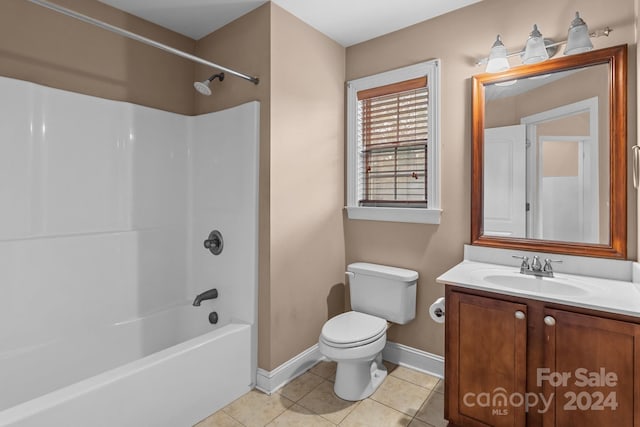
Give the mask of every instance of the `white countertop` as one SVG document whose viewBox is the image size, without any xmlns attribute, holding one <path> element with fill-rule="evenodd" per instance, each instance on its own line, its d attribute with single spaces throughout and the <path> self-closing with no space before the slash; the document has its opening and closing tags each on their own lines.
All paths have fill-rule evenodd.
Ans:
<svg viewBox="0 0 640 427">
<path fill-rule="evenodd" d="M 461 287 L 538 300 L 626 315 L 640 317 L 640 284 L 629 281 L 617 280 L 558 272 L 553 279 L 537 278 L 520 274 L 519 265 L 511 266 L 468 260 L 464 260 L 437 278 L 437 282 Z M 504 286 L 485 279 L 485 277 L 505 276 L 505 282 L 509 281 L 509 277 L 513 277 L 515 282 L 527 277 L 534 281 L 546 281 L 543 288 L 552 289 L 551 293 L 536 288 L 520 289 L 516 286 Z M 579 288 L 580 294 L 564 295 L 553 293 L 553 286 L 562 287 L 565 283 L 574 288 Z"/>
</svg>

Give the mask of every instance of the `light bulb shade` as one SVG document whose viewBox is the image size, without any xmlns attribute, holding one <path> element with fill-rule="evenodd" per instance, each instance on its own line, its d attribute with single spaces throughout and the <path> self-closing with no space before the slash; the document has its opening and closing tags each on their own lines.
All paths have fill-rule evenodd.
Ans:
<svg viewBox="0 0 640 427">
<path fill-rule="evenodd" d="M 549 54 L 548 53 L 542 35 L 539 31 L 536 25 L 534 25 L 533 30 L 530 34 L 525 46 L 525 50 L 521 61 L 525 64 L 531 64 L 543 61 L 549 58 Z"/>
<path fill-rule="evenodd" d="M 491 73 L 495 73 L 505 71 L 509 69 L 510 67 L 507 57 L 507 51 L 501 40 L 500 35 L 498 35 L 490 51 L 489 59 L 486 68 L 486 72 Z"/>
<path fill-rule="evenodd" d="M 580 17 L 577 11 L 575 18 L 572 22 L 568 32 L 567 43 L 565 48 L 564 55 L 571 55 L 589 51 L 593 49 L 593 45 L 591 41 L 587 25 Z"/>
</svg>

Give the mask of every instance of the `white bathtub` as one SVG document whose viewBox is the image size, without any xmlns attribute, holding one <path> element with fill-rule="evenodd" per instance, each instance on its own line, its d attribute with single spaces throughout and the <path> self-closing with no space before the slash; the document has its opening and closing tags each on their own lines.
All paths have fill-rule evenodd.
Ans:
<svg viewBox="0 0 640 427">
<path fill-rule="evenodd" d="M 204 302 L 202 307 L 178 306 L 141 318 L 101 328 L 94 327 L 70 337 L 16 350 L 0 352 L 0 426 L 85 426 L 124 427 L 128 426 L 181 427 L 191 426 L 251 389 L 254 382 L 251 347 L 252 343 L 251 324 L 232 323 L 213 326 L 207 321 L 210 310 Z"/>
</svg>

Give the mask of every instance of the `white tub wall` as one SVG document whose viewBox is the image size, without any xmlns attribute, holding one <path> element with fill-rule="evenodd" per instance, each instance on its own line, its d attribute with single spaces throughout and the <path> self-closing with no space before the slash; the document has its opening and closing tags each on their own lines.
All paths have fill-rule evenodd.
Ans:
<svg viewBox="0 0 640 427">
<path fill-rule="evenodd" d="M 0 351 L 5 351 L 99 324 L 121 321 L 184 300 L 186 276 L 186 257 L 184 253 L 186 234 L 187 117 L 129 104 L 80 95 L 7 78 L 0 78 L 0 112 L 3 118 L 0 137 L 0 252 Z"/>
<path fill-rule="evenodd" d="M 31 191 L 36 174 L 33 155 L 35 141 L 32 137 L 31 130 L 32 116 L 37 113 L 34 109 L 34 94 L 35 86 L 9 79 L 0 79 L 0 91 L 2 99 L 9 102 L 0 102 L 0 114 L 3 124 L 0 129 L 0 184 L 0 211 L 2 215 L 0 222 L 0 239 L 4 240 L 29 235 L 32 228 L 30 210 L 34 196 Z"/>
<path fill-rule="evenodd" d="M 35 345 L 57 339 L 62 335 L 74 334 L 108 321 L 112 318 L 125 318 L 137 310 L 137 300 L 135 296 L 137 268 L 135 259 L 137 242 L 134 233 L 106 233 L 65 237 L 18 240 L 0 243 L 0 333 L 0 352 L 10 351 L 26 346 Z"/>
<path fill-rule="evenodd" d="M 222 323 L 232 320 L 255 325 L 257 309 L 258 197 L 258 178 L 259 102 L 251 102 L 226 110 L 195 117 L 192 122 L 193 134 L 190 151 L 191 188 L 190 192 L 192 221 L 190 239 L 191 261 L 189 287 L 191 298 L 209 288 L 218 288 L 219 299 L 202 302 L 201 310 L 218 311 Z M 214 228 L 223 233 L 224 246 L 222 254 L 215 256 L 203 247 L 203 242 Z"/>
<path fill-rule="evenodd" d="M 40 182 L 34 184 L 39 187 L 42 210 L 32 210 L 33 218 L 40 221 L 40 226 L 33 230 L 35 235 L 49 236 L 120 231 L 129 229 L 126 215 L 128 208 L 127 203 L 130 178 L 127 166 L 128 148 L 126 138 L 126 127 L 129 105 L 115 103 L 107 100 L 41 87 L 37 92 L 35 105 L 41 109 L 40 116 L 34 118 L 34 137 L 39 143 L 35 150 L 36 166 L 40 173 Z"/>
<path fill-rule="evenodd" d="M 187 187 L 187 133 L 189 117 L 139 106 L 131 105 L 133 122 L 131 135 L 133 150 L 133 188 L 131 204 L 132 208 L 132 224 L 134 228 L 139 229 L 185 226 L 186 221 Z"/>
<path fill-rule="evenodd" d="M 132 228 L 137 230 L 138 299 L 138 313 L 146 313 L 185 299 L 187 273 L 187 256 L 184 250 L 187 240 L 187 177 L 188 123 L 189 117 L 133 105 L 133 137 L 131 143 L 133 147 L 132 175 L 133 179 L 131 199 Z"/>
<path fill-rule="evenodd" d="M 59 91 L 12 79 L 2 78 L 0 84 L 3 96 L 0 105 L 3 121 L 1 133 L 2 182 L 9 185 L 2 185 L 0 201 L 3 216 L 0 226 L 0 236 L 2 240 L 98 231 L 104 232 L 122 229 L 123 203 L 121 177 L 126 171 L 123 163 L 118 157 L 118 145 L 123 136 L 114 125 L 123 118 L 112 102 L 84 96 L 82 105 L 78 102 L 81 96 L 67 92 Z"/>
</svg>

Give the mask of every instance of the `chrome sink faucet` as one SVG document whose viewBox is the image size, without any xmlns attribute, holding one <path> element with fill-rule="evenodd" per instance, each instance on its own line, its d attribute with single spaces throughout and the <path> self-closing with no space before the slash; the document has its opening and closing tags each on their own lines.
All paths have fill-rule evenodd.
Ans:
<svg viewBox="0 0 640 427">
<path fill-rule="evenodd" d="M 537 277 L 554 277 L 553 272 L 552 263 L 560 263 L 563 261 L 557 260 L 552 260 L 548 258 L 544 258 L 544 266 L 541 262 L 539 256 L 534 256 L 530 265 L 528 256 L 515 256 L 514 254 L 513 258 L 520 259 L 522 260 L 520 267 L 520 273 L 527 275 L 533 275 Z"/>
</svg>

